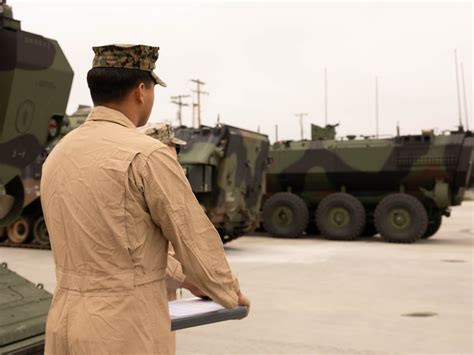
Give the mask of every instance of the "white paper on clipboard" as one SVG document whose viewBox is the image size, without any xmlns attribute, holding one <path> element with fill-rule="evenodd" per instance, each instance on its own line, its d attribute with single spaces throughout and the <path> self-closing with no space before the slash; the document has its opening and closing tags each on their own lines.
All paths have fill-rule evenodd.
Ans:
<svg viewBox="0 0 474 355">
<path fill-rule="evenodd" d="M 169 302 L 169 313 L 171 318 L 191 316 L 199 314 L 211 312 L 220 310 L 224 309 L 224 307 L 212 301 L 207 300 L 203 300 L 199 298 L 188 298 L 190 299 L 185 299 Z"/>
</svg>

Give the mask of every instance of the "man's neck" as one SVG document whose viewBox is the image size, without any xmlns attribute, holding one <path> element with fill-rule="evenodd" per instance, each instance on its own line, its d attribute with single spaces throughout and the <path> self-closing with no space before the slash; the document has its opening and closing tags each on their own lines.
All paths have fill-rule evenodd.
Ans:
<svg viewBox="0 0 474 355">
<path fill-rule="evenodd" d="M 125 115 L 137 128 L 139 123 L 139 119 L 135 112 L 128 107 L 128 105 L 112 103 L 109 103 L 100 105 L 120 112 L 124 115 Z"/>
</svg>

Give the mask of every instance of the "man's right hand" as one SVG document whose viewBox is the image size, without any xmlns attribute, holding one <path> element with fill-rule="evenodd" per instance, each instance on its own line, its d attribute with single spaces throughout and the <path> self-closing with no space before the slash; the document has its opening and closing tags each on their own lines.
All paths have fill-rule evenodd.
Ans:
<svg viewBox="0 0 474 355">
<path fill-rule="evenodd" d="M 238 293 L 238 305 L 244 306 L 247 307 L 247 315 L 249 312 L 251 303 L 249 299 L 240 291 Z"/>
</svg>

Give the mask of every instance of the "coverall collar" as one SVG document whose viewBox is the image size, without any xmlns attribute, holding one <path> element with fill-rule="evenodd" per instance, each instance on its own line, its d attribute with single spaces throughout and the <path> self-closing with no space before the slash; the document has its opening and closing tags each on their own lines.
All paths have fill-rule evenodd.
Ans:
<svg viewBox="0 0 474 355">
<path fill-rule="evenodd" d="M 129 128 L 136 128 L 132 121 L 120 111 L 103 106 L 95 106 L 91 111 L 86 121 L 105 121 L 115 123 L 123 126 Z"/>
</svg>

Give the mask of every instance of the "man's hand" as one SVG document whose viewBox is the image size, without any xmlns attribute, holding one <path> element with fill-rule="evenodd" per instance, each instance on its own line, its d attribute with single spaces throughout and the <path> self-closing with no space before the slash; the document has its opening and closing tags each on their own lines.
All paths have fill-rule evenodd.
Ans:
<svg viewBox="0 0 474 355">
<path fill-rule="evenodd" d="M 247 314 L 249 313 L 250 309 L 251 302 L 250 301 L 241 291 L 239 291 L 238 296 L 238 303 L 239 305 L 247 307 Z"/>
<path fill-rule="evenodd" d="M 201 290 L 187 277 L 186 277 L 182 285 L 182 287 L 190 291 L 194 296 L 205 299 L 206 298 L 208 298 L 207 294 Z"/>
</svg>

